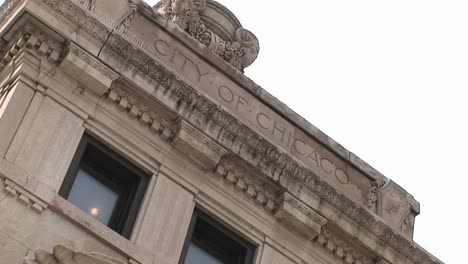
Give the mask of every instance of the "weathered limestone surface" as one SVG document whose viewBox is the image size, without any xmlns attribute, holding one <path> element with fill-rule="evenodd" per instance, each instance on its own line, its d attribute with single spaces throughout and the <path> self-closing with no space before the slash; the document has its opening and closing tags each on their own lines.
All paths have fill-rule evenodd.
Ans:
<svg viewBox="0 0 468 264">
<path fill-rule="evenodd" d="M 2 99 L 2 104 L 0 110 L 0 133 L 2 136 L 0 139 L 0 154 L 4 156 L 9 144 L 17 129 L 22 120 L 25 113 L 33 96 L 33 91 L 20 82 L 13 86 L 9 90 Z"/>
<path fill-rule="evenodd" d="M 178 263 L 179 257 L 180 256 L 195 204 L 194 199 L 194 195 L 175 183 L 164 174 L 160 173 L 148 204 L 149 207 L 145 215 L 143 222 L 136 239 L 136 243 L 143 245 L 149 249 L 158 253 L 158 258 L 157 263 Z"/>
<path fill-rule="evenodd" d="M 28 250 L 25 246 L 22 245 L 10 237 L 0 232 L 0 250 L 2 253 L 2 261 L 5 263 L 17 264 L 21 264 L 22 262 L 22 258 L 27 254 Z"/>
<path fill-rule="evenodd" d="M 264 251 L 264 258 L 262 259 L 262 263 L 277 264 L 290 264 L 295 263 L 277 251 L 273 249 L 270 247 L 266 247 Z"/>
<path fill-rule="evenodd" d="M 67 264 L 96 263 L 178 263 L 194 207 L 200 207 L 258 246 L 254 263 L 338 263 L 359 264 L 382 263 L 442 263 L 413 242 L 412 237 L 415 216 L 419 213 L 419 205 L 411 195 L 307 122 L 244 75 L 242 70 L 255 61 L 260 45 L 252 33 L 244 29 L 232 13 L 220 4 L 210 0 L 164 0 L 153 8 L 137 0 L 12 0 L 6 2 L 0 13 L 0 188 L 0 254 L 13 263 L 60 263 Z M 124 238 L 59 196 L 58 192 L 83 132 L 91 134 L 152 175 L 130 241 Z"/>
</svg>

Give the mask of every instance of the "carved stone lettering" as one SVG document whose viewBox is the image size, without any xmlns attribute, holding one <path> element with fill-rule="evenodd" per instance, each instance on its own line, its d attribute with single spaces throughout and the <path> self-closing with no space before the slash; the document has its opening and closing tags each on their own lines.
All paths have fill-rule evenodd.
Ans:
<svg viewBox="0 0 468 264">
<path fill-rule="evenodd" d="M 337 156 L 276 112 L 262 103 L 260 99 L 238 85 L 212 64 L 218 58 L 207 56 L 209 64 L 186 46 L 189 42 L 183 39 L 185 32 L 172 31 L 171 24 L 157 24 L 144 18 L 138 9 L 130 23 L 124 22 L 125 30 L 110 31 L 106 23 L 101 23 L 94 8 L 88 13 L 74 3 L 87 1 L 74 1 L 40 0 L 59 17 L 65 18 L 99 43 L 105 43 L 101 55 L 109 51 L 124 62 L 126 68 L 134 67 L 145 80 L 154 80 L 155 87 L 170 99 L 168 106 L 188 120 L 198 129 L 204 129 L 198 121 L 203 119 L 211 130 L 205 131 L 214 142 L 241 157 L 262 174 L 281 183 L 298 183 L 319 197 L 323 204 L 329 204 L 345 219 L 349 219 L 374 236 L 377 242 L 389 247 L 388 253 L 393 250 L 413 263 L 439 263 L 406 237 L 388 226 L 367 209 L 355 203 L 355 199 L 364 198 L 361 204 L 377 207 L 380 214 L 402 217 L 396 221 L 404 234 L 412 226 L 418 207 L 410 198 L 401 196 L 390 189 L 371 189 L 370 179 Z M 176 127 L 166 125 L 158 118 L 150 116 L 150 112 L 142 105 L 132 102 L 131 97 L 120 95 L 113 89 L 104 94 L 121 109 L 156 132 L 170 142 L 175 136 Z M 249 183 L 246 177 L 218 164 L 216 172 L 223 176 L 223 181 L 241 191 L 272 212 L 276 210 L 276 202 L 254 183 Z M 355 254 L 340 246 L 339 240 L 322 233 L 315 240 L 347 263 L 362 263 L 362 256 Z M 308 205 L 293 202 L 285 204 L 290 212 L 297 213 L 301 219 L 314 220 L 314 214 L 307 212 Z M 54 55 L 62 49 L 46 49 L 46 45 L 32 40 L 28 41 L 30 47 L 37 47 L 37 52 L 47 55 L 52 50 L 51 62 L 58 63 L 60 58 Z M 52 254 L 42 251 L 42 256 L 48 258 L 49 263 L 65 263 L 56 251 Z M 205 36 L 212 43 L 204 31 L 194 37 L 206 46 Z M 136 38 L 122 37 L 121 31 L 139 32 Z M 26 259 L 25 263 L 44 263 L 40 258 Z M 77 256 L 82 253 L 64 250 L 64 256 Z M 195 8 L 205 1 L 191 1 Z M 186 8 L 183 6 L 175 7 L 169 0 L 171 9 Z M 179 39 L 171 38 L 166 32 L 170 32 Z M 203 142 L 203 138 L 196 137 L 195 142 Z M 231 53 L 233 47 L 228 47 L 226 55 Z M 91 263 L 102 263 L 93 258 Z M 193 49 L 203 48 L 193 44 Z M 325 211 L 314 207 L 319 213 Z M 411 213 L 406 214 L 408 205 Z M 194 111 L 186 115 L 187 110 Z M 372 261 L 378 261 L 373 255 Z M 185 23 L 182 16 L 180 23 Z M 199 49 L 200 54 L 206 50 Z M 25 201 L 24 194 L 20 199 Z M 219 87 L 223 87 L 220 95 Z M 209 150 L 215 152 L 216 147 Z"/>
<path fill-rule="evenodd" d="M 367 196 L 371 187 L 370 179 L 339 158 L 271 109 L 262 103 L 258 99 L 211 65 L 207 63 L 186 47 L 162 30 L 141 17 L 135 17 L 131 26 L 151 29 L 152 34 L 145 34 L 140 36 L 145 43 L 151 43 L 142 47 L 173 71 L 192 87 L 203 92 L 211 100 L 220 104 L 241 122 L 261 135 L 284 152 L 293 156 L 319 176 L 339 189 L 344 193 L 349 193 L 355 201 L 367 206 Z M 133 31 L 138 32 L 142 31 L 135 28 Z"/>
</svg>

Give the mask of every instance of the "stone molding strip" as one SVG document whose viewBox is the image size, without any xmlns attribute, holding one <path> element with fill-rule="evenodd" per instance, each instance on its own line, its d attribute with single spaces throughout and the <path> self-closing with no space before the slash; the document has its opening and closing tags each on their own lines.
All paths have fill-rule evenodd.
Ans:
<svg viewBox="0 0 468 264">
<path fill-rule="evenodd" d="M 32 256 L 28 256 L 24 258 L 24 263 L 27 264 L 139 264 L 134 260 L 130 260 L 126 262 L 121 261 L 105 255 L 98 253 L 91 253 L 87 254 L 80 252 L 74 251 L 62 245 L 57 245 L 53 247 L 53 252 L 49 253 L 46 251 L 41 249 L 37 249 Z"/>
<path fill-rule="evenodd" d="M 40 56 L 45 56 L 50 63 L 59 63 L 60 59 L 61 50 L 54 47 L 50 47 L 47 40 L 45 39 L 43 35 L 36 32 L 32 33 L 26 32 L 19 39 L 4 56 L 0 61 L 0 67 L 3 67 L 9 63 L 21 49 L 26 48 L 33 50 Z"/>
<path fill-rule="evenodd" d="M 287 155 L 279 151 L 272 145 L 245 126 L 241 124 L 233 117 L 226 113 L 162 66 L 155 63 L 154 59 L 137 48 L 127 62 L 136 68 L 144 75 L 148 76 L 148 80 L 156 80 L 159 84 L 157 89 L 161 89 L 165 95 L 171 99 L 177 112 L 191 121 L 210 128 L 211 133 L 217 134 L 217 139 L 219 143 L 240 156 L 249 157 L 252 165 L 258 168 L 266 175 L 274 181 L 281 181 L 279 175 L 283 175 L 284 181 L 293 180 L 322 197 L 323 201 L 333 206 L 357 224 L 369 231 L 379 239 L 393 248 L 404 257 L 410 257 L 415 255 L 414 248 L 414 243 L 401 235 L 388 226 L 366 208 L 357 205 L 348 198 L 338 192 L 328 184 L 310 172 Z M 128 50 L 133 49 L 134 46 L 118 34 L 112 34 L 106 45 L 117 57 L 126 58 Z M 428 262 L 421 263 L 438 263 L 437 260 L 432 261 L 430 256 L 426 255 Z M 414 259 L 416 264 L 422 258 L 418 257 Z"/>
<path fill-rule="evenodd" d="M 172 145 L 187 156 L 193 161 L 202 167 L 202 169 L 212 172 L 219 162 L 222 156 L 223 156 L 228 152 L 225 149 L 213 140 L 208 137 L 202 132 L 197 129 L 184 120 L 181 120 L 177 134 L 172 141 Z"/>
<path fill-rule="evenodd" d="M 138 11 L 148 17 L 153 21 L 166 28 L 168 32 L 186 45 L 191 50 L 208 60 L 214 62 L 213 65 L 225 73 L 237 83 L 244 88 L 261 101 L 273 109 L 280 115 L 286 119 L 322 144 L 334 153 L 350 163 L 365 174 L 376 180 L 385 182 L 387 178 L 358 157 L 353 153 L 347 150 L 337 142 L 328 136 L 269 93 L 246 76 L 233 68 L 227 63 L 216 55 L 205 52 L 195 48 L 194 42 L 199 42 L 189 36 L 185 36 L 182 32 L 168 28 L 161 20 L 160 15 L 155 12 L 150 6 L 142 1 L 138 3 Z M 89 8 L 90 4 L 85 1 L 77 0 L 64 1 L 64 3 L 58 4 L 51 0 L 40 0 L 49 5 L 55 5 L 55 10 L 77 24 L 83 24 L 83 21 L 91 20 L 89 14 L 93 14 L 94 18 L 102 23 L 94 22 L 85 26 L 93 26 L 93 30 L 85 31 L 100 42 L 104 43 L 109 33 L 109 27 L 114 28 L 118 27 L 118 21 L 114 21 L 110 18 L 96 15 L 102 13 L 98 10 Z M 134 36 L 128 36 L 127 39 L 134 41 L 137 48 L 143 44 Z M 18 0 L 8 0 L 4 3 L 7 5 L 11 2 L 21 2 Z M 218 67 L 224 63 L 227 67 Z M 72 5 L 69 1 L 77 2 Z M 13 10 L 17 5 L 12 5 Z M 83 8 L 78 7 L 83 5 Z"/>
<path fill-rule="evenodd" d="M 309 239 L 313 239 L 317 237 L 321 232 L 322 228 L 328 221 L 314 210 L 299 200 L 295 198 L 290 194 L 288 192 L 284 192 L 278 202 L 279 203 L 275 211 L 275 215 L 279 220 L 284 222 L 288 224 L 301 234 Z"/>
<path fill-rule="evenodd" d="M 163 118 L 154 112 L 150 110 L 146 105 L 139 102 L 133 97 L 126 94 L 123 90 L 116 88 L 112 88 L 107 91 L 104 95 L 110 102 L 114 103 L 117 107 L 125 112 L 132 117 L 137 119 L 141 124 L 147 127 L 154 133 L 158 135 L 165 141 L 170 141 L 175 135 L 177 131 L 177 123 L 168 120 Z"/>
<path fill-rule="evenodd" d="M 6 0 L 8 1 L 4 1 L 3 3 L 0 7 L 0 23 L 2 23 L 12 12 L 17 7 L 19 3 L 25 0 Z"/>
<path fill-rule="evenodd" d="M 117 79 L 119 75 L 111 69 L 102 63 L 92 55 L 82 49 L 74 43 L 70 43 L 67 48 L 68 52 L 61 62 L 61 69 L 75 78 L 89 89 L 94 92 L 99 96 L 100 96 L 109 89 L 113 81 Z"/>
<path fill-rule="evenodd" d="M 346 149 L 319 129 L 313 125 L 286 105 L 270 94 L 252 80 L 242 73 L 234 69 L 222 59 L 216 55 L 197 48 L 198 41 L 177 30 L 167 26 L 167 19 L 162 23 L 160 15 L 155 12 L 145 2 L 139 3 L 138 10 L 143 15 L 147 17 L 162 27 L 166 28 L 167 32 L 183 43 L 188 48 L 198 55 L 211 62 L 212 65 L 227 75 L 235 82 L 248 91 L 258 99 L 277 112 L 281 116 L 299 128 L 308 135 L 315 139 L 334 153 L 357 168 L 359 170 L 373 179 L 384 182 L 388 179 L 387 178 L 353 153 Z"/>
<path fill-rule="evenodd" d="M 48 205 L 37 197 L 25 189 L 23 188 L 18 184 L 10 180 L 5 178 L 4 180 L 3 178 L 4 190 L 6 194 L 7 195 L 12 196 L 17 198 L 20 202 L 29 207 L 34 211 L 39 214 L 43 212 L 44 210 L 48 208 Z"/>
<path fill-rule="evenodd" d="M 335 257 L 341 260 L 346 264 L 374 264 L 374 261 L 370 258 L 359 253 L 359 250 L 355 249 L 355 245 L 345 241 L 338 236 L 327 230 L 324 230 L 321 234 L 316 237 L 315 243 L 323 247 Z"/>
<path fill-rule="evenodd" d="M 265 189 L 265 188 L 254 182 L 248 177 L 244 175 L 240 175 L 232 170 L 232 165 L 223 160 L 223 161 L 219 163 L 215 170 L 214 174 L 222 178 L 225 184 L 233 186 L 235 190 L 244 195 L 255 203 L 259 205 L 268 212 L 272 213 L 276 207 L 276 203 L 275 199 L 272 194 Z"/>
<path fill-rule="evenodd" d="M 333 205 L 345 215 L 361 226 L 365 228 L 382 241 L 392 247 L 403 256 L 408 258 L 415 263 L 440 263 L 419 247 L 414 247 L 413 243 L 395 232 L 379 220 L 375 218 L 373 214 L 356 205 L 347 198 L 339 194 L 331 187 L 319 179 L 313 177 L 307 177 L 306 171 L 297 164 L 291 168 L 287 169 L 284 173 L 293 179 L 305 181 L 306 185 L 314 192 L 320 195 L 324 201 Z M 190 94 L 190 87 L 179 82 L 173 84 L 172 74 L 167 73 L 166 86 L 163 81 L 161 84 L 167 88 L 169 83 L 171 90 L 171 94 L 180 100 L 186 101 L 188 105 L 198 109 L 199 111 L 198 101 L 206 101 L 206 99 L 196 96 L 192 98 L 193 90 Z M 231 130 L 231 133 L 221 140 L 224 142 L 231 142 L 231 147 L 235 147 L 236 136 L 232 136 L 232 132 L 248 132 L 246 128 L 238 127 L 234 126 L 230 128 L 229 118 L 226 114 L 222 114 L 218 110 L 208 114 L 208 117 L 215 117 L 223 119 L 225 121 L 220 120 L 226 129 Z M 114 44 L 109 44 L 118 54 L 124 50 L 116 51 L 122 47 L 133 48 L 135 47 L 125 39 L 117 37 Z M 63 5 L 69 4 L 69 1 L 48 1 L 44 0 L 44 2 L 54 9 L 64 10 Z M 91 32 L 97 29 L 92 27 L 93 23 L 87 23 L 92 18 L 83 16 L 83 21 L 76 22 Z M 136 54 L 139 54 L 132 63 L 136 63 L 138 59 L 149 57 L 137 49 Z M 261 139 L 253 137 L 246 140 L 254 139 L 250 144 L 257 146 L 261 143 Z M 285 157 L 280 155 L 276 154 L 276 161 L 284 161 Z M 212 110 L 217 109 L 212 107 L 205 110 Z M 258 161 L 264 157 L 257 157 Z M 286 169 L 283 165 L 282 171 Z M 153 61 L 150 57 L 147 60 Z M 205 103 L 200 105 L 208 106 Z M 100 35 L 98 31 L 94 33 Z M 250 156 L 255 153 L 249 153 Z"/>
<path fill-rule="evenodd" d="M 278 181 L 280 173 L 295 181 L 300 182 L 314 193 L 318 194 L 323 200 L 333 206 L 356 223 L 369 231 L 385 243 L 391 246 L 404 257 L 413 255 L 414 244 L 410 241 L 389 227 L 366 209 L 357 205 L 348 198 L 338 192 L 332 187 L 314 175 L 310 174 L 305 168 L 290 159 L 283 153 L 277 151 L 275 147 L 255 134 L 253 131 L 237 122 L 235 118 L 222 111 L 214 104 L 196 92 L 196 91 L 159 65 L 155 64 L 152 58 L 137 49 L 129 62 L 151 79 L 159 81 L 158 89 L 162 89 L 164 94 L 175 102 L 176 111 L 185 116 L 190 112 L 189 118 L 195 123 L 200 123 L 204 120 L 209 121 L 205 126 L 218 131 L 218 142 L 236 153 L 242 152 L 242 156 L 251 157 L 254 166 L 258 167 L 273 180 Z M 108 47 L 112 49 L 117 56 L 122 56 L 121 52 L 133 46 L 117 35 L 109 37 Z M 439 263 L 436 261 L 429 260 L 421 263 Z M 214 124 L 219 124 L 220 128 L 214 128 Z M 151 69 L 148 65 L 153 65 Z M 271 167 L 275 168 L 269 171 Z M 286 164 L 290 164 L 289 168 Z"/>
</svg>

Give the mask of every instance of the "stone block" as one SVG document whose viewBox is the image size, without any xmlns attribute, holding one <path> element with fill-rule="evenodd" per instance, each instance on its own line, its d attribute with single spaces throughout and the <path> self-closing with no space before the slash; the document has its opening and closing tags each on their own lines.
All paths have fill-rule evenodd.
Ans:
<svg viewBox="0 0 468 264">
<path fill-rule="evenodd" d="M 173 142 L 174 147 L 186 155 L 197 164 L 206 170 L 212 171 L 215 169 L 221 158 L 227 151 L 214 141 L 185 121 L 181 121 L 180 128 L 178 133 L 174 139 Z"/>
<path fill-rule="evenodd" d="M 61 66 L 62 70 L 82 83 L 89 89 L 94 92 L 99 96 L 100 96 L 109 89 L 113 81 L 118 78 L 118 74 L 106 66 L 95 57 L 79 47 L 75 43 L 70 43 L 69 47 L 69 51 L 62 61 Z"/>
<path fill-rule="evenodd" d="M 46 97 L 39 108 L 31 125 L 22 129 L 27 130 L 27 136 L 14 145 L 20 147 L 17 156 L 12 154 L 11 161 L 25 169 L 31 176 L 36 178 L 48 185 L 58 189 L 67 170 L 83 132 L 83 120 L 78 117 L 49 97 Z"/>
<path fill-rule="evenodd" d="M 136 243 L 145 247 L 155 254 L 159 260 L 157 263 L 177 263 L 179 257 L 181 253 L 195 204 L 193 194 L 174 182 L 162 173 L 158 175 L 154 189 L 146 192 L 151 195 L 146 212 L 141 212 L 144 216 L 139 232 L 136 236 Z"/>
<path fill-rule="evenodd" d="M 310 207 L 295 198 L 289 193 L 285 192 L 283 194 L 277 209 L 275 215 L 279 220 L 284 222 L 292 227 L 302 235 L 310 239 L 312 239 L 316 237 L 320 234 L 322 226 L 326 224 L 327 220 Z"/>
<path fill-rule="evenodd" d="M 413 234 L 415 217 L 419 214 L 420 207 L 418 202 L 401 187 L 394 182 L 390 180 L 378 190 L 377 188 L 377 212 L 386 222 L 390 226 L 407 237 L 412 238 Z"/>
<path fill-rule="evenodd" d="M 2 103 L 0 107 L 0 156 L 4 156 L 7 151 L 9 146 L 19 127 L 32 99 L 34 94 L 34 90 L 26 84 L 22 82 L 18 82 L 6 95 L 6 97 L 1 99 Z"/>
</svg>

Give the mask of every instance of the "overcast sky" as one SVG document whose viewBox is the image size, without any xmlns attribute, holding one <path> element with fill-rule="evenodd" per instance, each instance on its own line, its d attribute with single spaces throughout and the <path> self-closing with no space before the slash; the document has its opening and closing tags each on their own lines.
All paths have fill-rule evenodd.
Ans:
<svg viewBox="0 0 468 264">
<path fill-rule="evenodd" d="M 256 62 L 245 71 L 248 76 L 327 134 L 407 190 L 421 203 L 421 213 L 416 220 L 415 241 L 447 264 L 468 264 L 466 241 L 468 234 L 466 226 L 468 211 L 467 199 L 468 107 L 466 91 L 468 87 L 468 1 L 400 0 L 385 1 L 367 0 L 304 0 L 296 1 L 252 0 L 221 0 L 239 19 L 244 27 L 255 33 L 260 42 L 260 53 Z"/>
<path fill-rule="evenodd" d="M 468 156 L 468 107 L 466 91 L 468 86 L 468 0 L 394 0 L 390 1 L 362 0 L 301 0 L 297 1 L 253 0 L 221 0 L 239 19 L 244 27 L 252 31 L 259 38 L 261 49 L 257 61 L 245 71 L 248 76 L 327 134 L 407 190 L 421 203 L 421 213 L 416 220 L 415 241 L 447 264 L 468 264 L 466 219 L 468 215 L 467 194 L 468 175 L 466 167 Z M 157 1 L 146 1 L 152 5 Z"/>
</svg>

